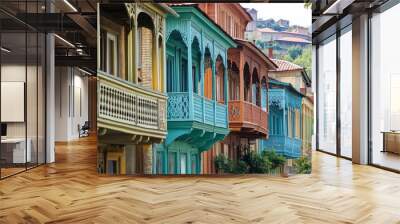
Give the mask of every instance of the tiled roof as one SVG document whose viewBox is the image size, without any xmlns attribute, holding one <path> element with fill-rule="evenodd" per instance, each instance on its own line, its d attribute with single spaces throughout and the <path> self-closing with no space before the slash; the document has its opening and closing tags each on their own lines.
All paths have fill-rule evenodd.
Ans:
<svg viewBox="0 0 400 224">
<path fill-rule="evenodd" d="M 259 29 L 258 30 L 258 31 L 263 32 L 270 32 L 275 33 L 279 31 L 276 31 L 270 28 L 261 28 Z"/>
<path fill-rule="evenodd" d="M 299 70 L 303 70 L 303 67 L 300 66 L 288 61 L 277 59 L 272 59 L 272 61 L 279 67 L 274 71 L 279 71 L 277 72 L 284 71 L 290 71 Z"/>
<path fill-rule="evenodd" d="M 269 83 L 273 85 L 285 87 L 294 92 L 302 97 L 304 97 L 306 96 L 295 88 L 293 86 L 291 83 L 279 81 L 279 80 L 271 78 L 269 78 Z"/>
<path fill-rule="evenodd" d="M 278 67 L 279 66 L 275 64 L 273 60 L 266 55 L 256 46 L 252 43 L 252 42 L 240 39 L 235 39 L 238 44 L 246 46 L 252 50 L 257 54 L 270 66 L 269 69 L 272 69 L 274 72 Z"/>
<path fill-rule="evenodd" d="M 298 65 L 288 61 L 277 59 L 272 59 L 272 60 L 278 67 L 274 72 L 294 71 L 301 71 L 302 76 L 305 83 L 307 87 L 311 86 L 311 80 L 310 78 L 304 69 L 304 68 Z"/>
<path fill-rule="evenodd" d="M 311 44 L 311 42 L 305 39 L 296 37 L 282 37 L 282 38 L 275 40 L 278 41 L 284 41 L 289 42 L 304 43 Z"/>
</svg>

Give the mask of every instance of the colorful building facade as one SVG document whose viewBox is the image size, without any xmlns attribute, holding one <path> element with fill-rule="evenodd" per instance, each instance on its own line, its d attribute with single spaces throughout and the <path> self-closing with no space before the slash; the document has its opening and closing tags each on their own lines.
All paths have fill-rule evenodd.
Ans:
<svg viewBox="0 0 400 224">
<path fill-rule="evenodd" d="M 168 133 L 165 141 L 155 146 L 153 157 L 153 170 L 155 174 L 198 174 L 201 170 L 201 152 L 209 149 L 214 143 L 223 139 L 229 133 L 228 120 L 228 84 L 227 59 L 228 49 L 236 46 L 234 40 L 228 35 L 195 5 L 171 5 L 180 17 L 167 16 L 166 47 L 166 84 L 168 95 L 167 117 L 168 123 Z"/>
<path fill-rule="evenodd" d="M 290 83 L 297 91 L 301 92 L 304 96 L 302 99 L 302 117 L 301 115 L 302 123 L 301 135 L 302 143 L 302 155 L 311 156 L 311 152 L 313 131 L 313 111 L 314 106 L 313 95 L 311 88 L 311 80 L 303 67 L 300 66 L 285 60 L 273 59 L 274 63 L 279 67 L 277 69 L 269 73 L 269 77 L 278 80 L 282 82 Z"/>
<path fill-rule="evenodd" d="M 165 4 L 149 4 L 128 3 L 124 4 L 100 4 L 100 16 L 98 34 L 98 81 L 98 172 L 111 175 L 126 174 L 152 174 L 153 144 L 162 142 L 167 136 L 167 123 L 166 116 L 167 104 L 165 66 L 166 15 L 176 16 L 175 12 Z"/>
<path fill-rule="evenodd" d="M 203 3 L 198 6 L 231 36 L 234 37 L 237 44 L 237 48 L 229 48 L 228 53 L 229 96 L 229 124 L 230 134 L 222 141 L 218 142 L 209 150 L 202 152 L 202 173 L 207 174 L 216 173 L 214 161 L 216 156 L 223 154 L 230 159 L 237 160 L 241 155 L 243 149 L 249 147 L 256 150 L 256 138 L 268 138 L 268 123 L 266 122 L 268 117 L 267 97 L 268 81 L 268 70 L 277 68 L 275 64 L 253 44 L 250 42 L 243 40 L 246 27 L 251 18 L 247 11 L 238 4 L 219 4 Z"/>
<path fill-rule="evenodd" d="M 289 83 L 285 83 L 274 79 L 270 79 L 268 96 L 269 98 L 269 109 L 270 107 L 269 120 L 270 128 L 269 137 L 267 140 L 261 139 L 259 147 L 260 151 L 269 150 L 273 150 L 289 159 L 298 158 L 302 155 L 302 141 L 301 137 L 302 125 L 302 101 L 303 95 L 298 91 Z"/>
</svg>

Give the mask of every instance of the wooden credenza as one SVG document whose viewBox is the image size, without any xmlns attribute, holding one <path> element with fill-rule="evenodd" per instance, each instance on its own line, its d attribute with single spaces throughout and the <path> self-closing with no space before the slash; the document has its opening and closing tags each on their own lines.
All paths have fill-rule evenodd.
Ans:
<svg viewBox="0 0 400 224">
<path fill-rule="evenodd" d="M 391 132 L 382 132 L 383 134 L 383 152 L 390 152 L 398 154 L 400 154 L 400 133 L 399 131 L 395 132 L 389 131 Z"/>
</svg>

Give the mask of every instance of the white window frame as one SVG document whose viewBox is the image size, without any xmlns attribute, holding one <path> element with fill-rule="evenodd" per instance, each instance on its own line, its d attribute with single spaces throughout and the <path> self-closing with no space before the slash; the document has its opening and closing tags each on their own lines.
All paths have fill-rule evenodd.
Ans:
<svg viewBox="0 0 400 224">
<path fill-rule="evenodd" d="M 106 61 L 107 67 L 107 73 L 114 75 L 117 75 L 118 67 L 117 69 L 118 64 L 118 60 L 117 53 L 118 53 L 117 48 L 118 48 L 117 35 L 107 32 L 106 42 L 107 50 L 106 48 L 107 59 L 107 63 Z M 111 50 L 113 51 L 114 61 L 114 67 L 113 65 L 114 71 L 110 71 L 111 63 L 109 55 Z M 113 41 L 114 43 L 113 49 L 110 49 L 109 40 Z"/>
</svg>

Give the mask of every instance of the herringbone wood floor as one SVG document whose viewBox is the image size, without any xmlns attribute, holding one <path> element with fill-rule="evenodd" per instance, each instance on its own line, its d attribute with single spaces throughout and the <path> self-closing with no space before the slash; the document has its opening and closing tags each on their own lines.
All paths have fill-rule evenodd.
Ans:
<svg viewBox="0 0 400 224">
<path fill-rule="evenodd" d="M 320 153 L 313 153 L 313 173 L 309 175 L 300 175 L 287 178 L 262 176 L 216 177 L 169 177 L 157 178 L 135 177 L 99 177 L 96 172 L 96 148 L 92 138 L 87 140 L 57 147 L 57 163 L 40 167 L 7 179 L 0 181 L 0 223 L 184 223 L 386 223 L 400 223 L 400 175 L 366 166 L 353 165 L 348 161 Z"/>
</svg>

